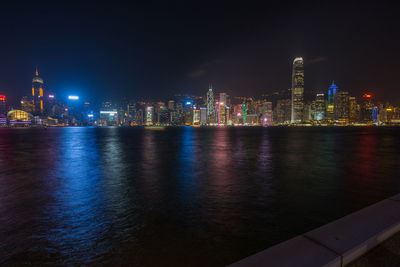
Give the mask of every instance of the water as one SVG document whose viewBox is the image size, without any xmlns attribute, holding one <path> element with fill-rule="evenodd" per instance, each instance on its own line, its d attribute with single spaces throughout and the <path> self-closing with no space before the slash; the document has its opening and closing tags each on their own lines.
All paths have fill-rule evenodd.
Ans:
<svg viewBox="0 0 400 267">
<path fill-rule="evenodd" d="M 400 192 L 400 128 L 354 128 L 346 127 L 326 128 L 203 128 L 181 127 L 158 131 L 139 128 L 96 128 L 0 129 L 0 264 L 65 265 L 85 265 L 89 264 L 151 266 L 223 266 Z"/>
</svg>

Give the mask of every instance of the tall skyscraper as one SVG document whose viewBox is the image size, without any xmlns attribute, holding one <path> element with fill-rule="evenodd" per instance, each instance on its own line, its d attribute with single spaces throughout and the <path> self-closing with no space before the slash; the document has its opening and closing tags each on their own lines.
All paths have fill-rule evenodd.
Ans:
<svg viewBox="0 0 400 267">
<path fill-rule="evenodd" d="M 316 93 L 315 107 L 314 120 L 320 121 L 325 119 L 325 109 L 326 111 L 325 105 L 325 101 L 324 94 L 322 93 L 318 93 L 317 95 Z"/>
<path fill-rule="evenodd" d="M 328 89 L 328 102 L 326 108 L 326 118 L 329 120 L 333 120 L 334 118 L 334 111 L 335 105 L 334 101 L 335 95 L 336 94 L 338 90 L 338 86 L 333 81 L 331 85 Z"/>
<path fill-rule="evenodd" d="M 298 57 L 293 60 L 292 81 L 292 106 L 291 119 L 291 123 L 301 123 L 303 120 L 304 97 L 304 69 L 303 58 Z"/>
<path fill-rule="evenodd" d="M 216 114 L 215 109 L 214 94 L 212 88 L 212 86 L 210 86 L 210 88 L 207 93 L 207 111 L 208 123 L 215 123 L 215 118 Z"/>
<path fill-rule="evenodd" d="M 42 115 L 44 110 L 44 99 L 43 84 L 44 84 L 43 80 L 40 76 L 39 78 L 38 68 L 36 66 L 35 76 L 32 80 L 32 93 L 33 103 L 35 107 L 35 112 L 34 110 L 35 115 Z"/>
<path fill-rule="evenodd" d="M 334 99 L 334 110 L 335 120 L 336 120 L 340 123 L 348 123 L 349 121 L 350 110 L 348 109 L 350 108 L 349 101 L 349 93 L 345 91 L 340 91 L 335 94 Z"/>
</svg>

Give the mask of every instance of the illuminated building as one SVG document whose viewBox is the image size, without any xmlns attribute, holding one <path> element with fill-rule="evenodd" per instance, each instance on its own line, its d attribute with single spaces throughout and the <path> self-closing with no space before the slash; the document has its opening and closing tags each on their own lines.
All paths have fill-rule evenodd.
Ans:
<svg viewBox="0 0 400 267">
<path fill-rule="evenodd" d="M 373 120 L 372 115 L 373 117 L 373 111 L 374 105 L 372 101 L 373 97 L 371 96 L 373 95 L 368 93 L 363 95 L 363 101 L 361 109 L 361 118 L 362 122 L 367 123 L 372 122 Z"/>
<path fill-rule="evenodd" d="M 34 113 L 36 115 L 42 115 L 44 112 L 44 97 L 43 84 L 44 84 L 43 80 L 39 75 L 37 67 L 36 66 L 35 76 L 32 80 L 32 95 L 33 103 L 35 108 Z"/>
<path fill-rule="evenodd" d="M 235 124 L 244 124 L 245 122 L 244 114 L 245 104 L 238 104 L 233 107 L 234 121 Z"/>
<path fill-rule="evenodd" d="M 277 123 L 286 124 L 290 123 L 291 119 L 291 102 L 293 102 L 289 99 L 284 99 L 282 100 L 278 100 L 277 102 L 276 111 Z"/>
<path fill-rule="evenodd" d="M 6 115 L 7 111 L 6 96 L 4 95 L 0 95 L 0 115 Z"/>
<path fill-rule="evenodd" d="M 200 124 L 202 125 L 206 125 L 207 123 L 207 108 L 205 107 L 201 107 L 200 110 Z"/>
<path fill-rule="evenodd" d="M 174 110 L 175 106 L 175 101 L 174 100 L 170 100 L 169 102 L 168 100 L 168 109 L 170 110 Z"/>
<path fill-rule="evenodd" d="M 224 102 L 218 102 L 218 124 L 222 125 L 226 125 L 227 120 L 225 119 L 227 118 L 226 113 L 226 106 Z"/>
<path fill-rule="evenodd" d="M 146 109 L 146 119 L 145 124 L 148 125 L 153 125 L 154 121 L 154 107 L 152 106 L 147 106 Z"/>
<path fill-rule="evenodd" d="M 374 108 L 373 106 L 372 113 L 372 121 L 373 123 L 377 123 L 378 121 L 378 112 L 379 110 L 377 106 L 375 106 Z"/>
<path fill-rule="evenodd" d="M 328 96 L 326 110 L 326 118 L 329 120 L 333 120 L 335 116 L 334 115 L 334 110 L 335 106 L 334 99 L 335 95 L 338 90 L 338 86 L 334 84 L 334 80 L 331 85 L 328 89 Z"/>
<path fill-rule="evenodd" d="M 308 122 L 314 119 L 315 109 L 315 101 L 311 101 L 313 102 L 304 105 L 303 117 L 303 121 L 307 121 Z"/>
<path fill-rule="evenodd" d="M 320 94 L 316 94 L 315 105 L 315 107 L 314 120 L 319 121 L 324 120 L 325 118 L 325 110 L 326 112 L 325 103 L 325 98 L 323 93 L 318 93 Z"/>
<path fill-rule="evenodd" d="M 210 88 L 207 93 L 207 109 L 208 123 L 215 123 L 216 115 L 215 109 L 214 105 L 215 105 L 214 99 L 214 95 L 211 85 Z"/>
<path fill-rule="evenodd" d="M 360 108 L 356 101 L 356 98 L 354 97 L 349 97 L 349 122 L 352 123 L 358 122 L 360 119 Z"/>
<path fill-rule="evenodd" d="M 30 125 L 32 122 L 33 116 L 30 114 L 22 110 L 12 110 L 7 113 L 7 118 L 9 122 L 10 125 Z"/>
<path fill-rule="evenodd" d="M 350 115 L 349 107 L 350 109 L 349 100 L 349 93 L 345 91 L 336 92 L 334 96 L 334 119 L 340 123 L 348 123 L 349 121 L 349 113 Z"/>
<path fill-rule="evenodd" d="M 183 114 L 184 124 L 187 125 L 192 125 L 193 123 L 193 102 L 191 100 L 187 100 L 184 102 L 183 109 Z"/>
<path fill-rule="evenodd" d="M 301 123 L 303 120 L 304 96 L 303 98 L 304 92 L 304 66 L 302 57 L 298 57 L 293 60 L 292 81 L 292 92 L 291 119 L 291 123 Z"/>
<path fill-rule="evenodd" d="M 193 109 L 193 125 L 199 125 L 200 123 L 200 111 L 199 109 L 195 109 L 194 111 Z"/>
<path fill-rule="evenodd" d="M 33 102 L 33 100 L 26 96 L 24 96 L 21 100 L 21 109 L 26 112 L 32 114 L 35 112 L 35 106 Z"/>
<path fill-rule="evenodd" d="M 118 122 L 118 112 L 116 109 L 112 109 L 110 110 L 100 110 L 100 124 L 101 126 L 105 126 L 116 125 Z"/>
<path fill-rule="evenodd" d="M 272 124 L 272 116 L 266 113 L 264 113 L 260 118 L 260 124 L 263 126 L 271 126 Z"/>
<path fill-rule="evenodd" d="M 165 105 L 163 104 L 158 107 L 157 116 L 157 123 L 161 125 L 165 125 L 169 124 L 169 111 Z"/>
</svg>

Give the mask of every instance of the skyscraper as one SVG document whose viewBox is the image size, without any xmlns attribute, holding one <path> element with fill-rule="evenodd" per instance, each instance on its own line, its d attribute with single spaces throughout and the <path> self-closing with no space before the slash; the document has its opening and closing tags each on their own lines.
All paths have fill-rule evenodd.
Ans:
<svg viewBox="0 0 400 267">
<path fill-rule="evenodd" d="M 35 115 L 42 115 L 44 110 L 44 104 L 43 106 L 44 101 L 43 82 L 44 84 L 43 79 L 39 77 L 38 69 L 36 66 L 35 76 L 32 80 L 32 93 L 33 103 L 35 107 L 35 112 L 34 110 Z"/>
<path fill-rule="evenodd" d="M 292 81 L 292 106 L 291 119 L 291 123 L 301 123 L 303 120 L 304 97 L 304 69 L 303 58 L 298 57 L 293 60 Z"/>
<path fill-rule="evenodd" d="M 322 93 L 318 93 L 317 95 L 316 93 L 315 107 L 314 120 L 320 121 L 325 119 L 325 101 L 324 94 Z"/>
<path fill-rule="evenodd" d="M 210 88 L 207 93 L 207 111 L 208 123 L 215 123 L 215 109 L 214 105 L 215 105 L 214 99 L 214 95 L 211 85 Z"/>
<path fill-rule="evenodd" d="M 335 120 L 336 120 L 340 123 L 348 123 L 349 121 L 350 112 L 349 107 L 350 109 L 349 100 L 349 93 L 345 91 L 340 91 L 335 94 L 334 99 L 334 114 Z"/>
<path fill-rule="evenodd" d="M 6 115 L 7 113 L 6 97 L 5 95 L 0 95 L 0 115 Z"/>
<path fill-rule="evenodd" d="M 333 120 L 334 118 L 334 111 L 335 105 L 334 101 L 335 95 L 336 94 L 338 90 L 338 86 L 333 81 L 331 85 L 328 89 L 328 101 L 326 109 L 326 116 L 328 120 Z"/>
</svg>

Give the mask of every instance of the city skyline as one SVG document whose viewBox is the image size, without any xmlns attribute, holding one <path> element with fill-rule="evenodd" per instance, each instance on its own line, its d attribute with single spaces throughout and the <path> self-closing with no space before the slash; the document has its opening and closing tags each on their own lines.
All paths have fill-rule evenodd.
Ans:
<svg viewBox="0 0 400 267">
<path fill-rule="evenodd" d="M 362 4 L 337 2 L 329 4 L 313 2 L 271 4 L 268 9 L 247 5 L 205 5 L 200 7 L 172 5 L 168 7 L 161 5 L 156 9 L 152 6 L 116 3 L 108 13 L 108 6 L 100 3 L 94 7 L 88 3 L 74 4 L 39 3 L 31 4 L 6 4 L 1 12 L 4 41 L 0 46 L 5 63 L 0 65 L 0 91 L 8 96 L 9 102 L 18 102 L 30 85 L 24 77 L 31 76 L 32 66 L 39 65 L 49 89 L 65 96 L 78 93 L 87 98 L 94 96 L 98 99 L 145 98 L 164 98 L 178 93 L 203 94 L 204 88 L 210 83 L 231 95 L 240 95 L 243 90 L 250 97 L 290 88 L 290 62 L 297 56 L 304 57 L 307 76 L 304 93 L 323 90 L 332 80 L 357 96 L 369 90 L 379 99 L 400 99 L 397 83 L 399 38 L 397 33 L 398 23 L 393 9 L 383 3 L 378 5 L 367 1 Z"/>
</svg>

